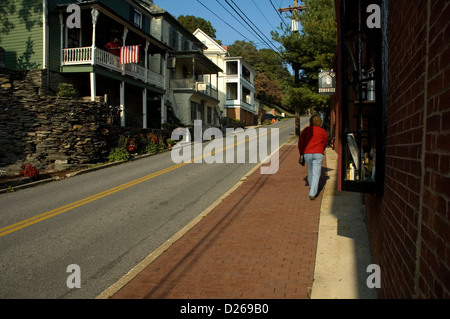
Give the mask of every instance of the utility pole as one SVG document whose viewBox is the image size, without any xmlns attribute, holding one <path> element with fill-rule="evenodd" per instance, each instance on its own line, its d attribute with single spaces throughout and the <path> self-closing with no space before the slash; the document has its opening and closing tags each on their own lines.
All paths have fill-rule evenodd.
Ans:
<svg viewBox="0 0 450 319">
<path fill-rule="evenodd" d="M 298 6 L 298 0 L 293 0 L 294 5 L 293 6 L 293 7 L 290 6 L 286 8 L 281 8 L 277 10 L 280 12 L 296 12 L 296 10 L 302 11 L 307 9 L 305 5 Z"/>
<path fill-rule="evenodd" d="M 291 30 L 294 32 L 298 32 L 298 21 L 296 20 L 295 19 L 297 11 L 302 11 L 306 10 L 306 6 L 304 5 L 299 6 L 298 4 L 298 0 L 293 0 L 293 7 L 290 6 L 286 8 L 281 8 L 277 10 L 280 12 L 289 12 L 294 13 L 294 15 L 292 21 Z M 298 137 L 300 134 L 300 109 L 298 105 L 296 105 L 295 108 L 295 133 Z M 296 63 L 292 63 L 292 67 L 294 71 L 294 81 L 295 87 L 299 87 L 299 65 Z"/>
<path fill-rule="evenodd" d="M 298 26 L 298 22 L 296 19 L 295 20 L 297 11 L 301 11 L 306 10 L 306 6 L 304 5 L 298 6 L 298 0 L 294 0 L 294 5 L 293 7 L 281 8 L 277 11 L 282 12 L 293 12 L 294 14 L 293 19 L 290 21 L 292 22 L 291 27 L 291 31 L 294 32 L 298 32 L 299 30 Z"/>
</svg>

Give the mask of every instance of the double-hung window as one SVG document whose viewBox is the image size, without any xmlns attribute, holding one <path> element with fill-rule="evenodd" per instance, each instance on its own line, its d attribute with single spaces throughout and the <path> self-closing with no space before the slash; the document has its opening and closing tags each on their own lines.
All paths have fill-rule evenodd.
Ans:
<svg viewBox="0 0 450 319">
<path fill-rule="evenodd" d="M 139 11 L 135 10 L 134 9 L 133 22 L 134 24 L 140 28 L 142 28 L 142 15 Z"/>
</svg>

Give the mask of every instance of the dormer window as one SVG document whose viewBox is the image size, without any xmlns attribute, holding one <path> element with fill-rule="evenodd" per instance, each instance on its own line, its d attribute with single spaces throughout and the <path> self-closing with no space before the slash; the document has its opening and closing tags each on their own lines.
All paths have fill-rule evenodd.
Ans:
<svg viewBox="0 0 450 319">
<path fill-rule="evenodd" d="M 133 20 L 134 24 L 140 28 L 142 28 L 142 15 L 139 11 L 135 10 L 134 9 L 134 13 Z"/>
</svg>

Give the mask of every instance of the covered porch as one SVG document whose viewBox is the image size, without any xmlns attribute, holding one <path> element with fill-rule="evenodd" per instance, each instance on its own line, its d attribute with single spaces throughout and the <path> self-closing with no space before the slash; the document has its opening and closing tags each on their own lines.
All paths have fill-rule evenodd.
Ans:
<svg viewBox="0 0 450 319">
<path fill-rule="evenodd" d="M 202 93 L 213 99 L 218 99 L 218 73 L 223 71 L 220 68 L 204 55 L 197 51 L 182 51 L 180 52 L 172 51 L 169 58 L 170 80 L 170 89 L 174 90 L 174 94 L 178 90 L 190 90 Z"/>
<path fill-rule="evenodd" d="M 82 86 L 86 87 L 88 81 L 88 94 L 93 101 L 97 96 L 106 97 L 111 106 L 120 108 L 120 126 L 139 126 L 143 128 L 148 128 L 150 123 L 164 123 L 166 116 L 164 97 L 166 86 L 165 82 L 166 58 L 166 54 L 169 48 L 138 26 L 118 15 L 100 3 L 80 3 L 81 13 L 81 28 L 68 28 L 65 22 L 67 18 L 66 6 L 60 6 L 60 71 L 67 74 L 71 74 L 77 79 L 84 82 Z M 139 61 L 133 63 L 121 64 L 120 57 L 120 50 L 121 46 L 139 46 Z M 149 108 L 149 104 L 153 105 L 159 102 L 160 118 L 156 121 L 148 118 L 148 114 L 153 113 Z M 116 43 L 116 47 L 112 47 L 111 43 Z M 141 119 L 138 124 L 137 118 Z M 134 114 L 136 110 L 139 114 Z"/>
</svg>

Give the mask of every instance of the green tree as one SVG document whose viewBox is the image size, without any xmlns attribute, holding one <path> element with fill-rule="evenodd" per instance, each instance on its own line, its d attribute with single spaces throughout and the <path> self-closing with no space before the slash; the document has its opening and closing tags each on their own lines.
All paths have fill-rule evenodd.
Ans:
<svg viewBox="0 0 450 319">
<path fill-rule="evenodd" d="M 242 57 L 254 67 L 256 68 L 261 62 L 260 55 L 258 50 L 254 43 L 245 41 L 243 40 L 238 40 L 233 43 L 233 44 L 228 46 L 228 51 L 231 56 L 238 57 Z"/>
<path fill-rule="evenodd" d="M 197 17 L 190 15 L 180 15 L 177 19 L 184 27 L 192 33 L 196 31 L 198 29 L 200 29 L 213 39 L 221 45 L 221 41 L 216 39 L 216 29 L 212 26 L 211 22 L 199 17 Z"/>
<path fill-rule="evenodd" d="M 261 64 L 256 67 L 258 71 L 264 72 L 270 80 L 276 81 L 282 87 L 284 87 L 286 83 L 290 81 L 291 75 L 282 56 L 281 56 L 276 52 L 270 49 L 262 48 L 264 49 L 259 50 L 259 53 Z"/>
<path fill-rule="evenodd" d="M 290 88 L 284 100 L 289 105 L 293 105 L 296 111 L 297 124 L 296 125 L 296 134 L 299 134 L 299 114 L 306 109 L 317 107 L 328 107 L 330 97 L 318 94 L 318 74 L 321 69 L 331 69 L 333 66 L 333 60 L 336 50 L 337 45 L 336 41 L 337 37 L 336 25 L 334 19 L 335 15 L 334 4 L 334 0 L 304 0 L 307 9 L 301 13 L 292 13 L 291 18 L 298 19 L 301 24 L 302 28 L 300 32 L 292 32 L 288 29 L 279 28 L 284 33 L 281 35 L 276 31 L 272 32 L 273 39 L 278 42 L 284 47 L 283 56 L 288 63 L 291 64 L 294 71 L 294 87 Z"/>
<path fill-rule="evenodd" d="M 274 104 L 278 106 L 282 106 L 283 93 L 282 89 L 277 82 L 269 79 L 265 73 L 258 73 L 255 79 L 256 96 L 262 103 L 270 105 Z"/>
<path fill-rule="evenodd" d="M 228 50 L 231 56 L 241 56 L 249 63 L 250 63 L 257 73 L 255 80 L 256 96 L 264 103 L 269 105 L 274 104 L 278 106 L 283 106 L 284 96 L 283 88 L 285 87 L 290 80 L 291 76 L 281 56 L 271 49 L 264 49 L 258 50 L 254 43 L 238 40 L 228 47 Z"/>
</svg>

